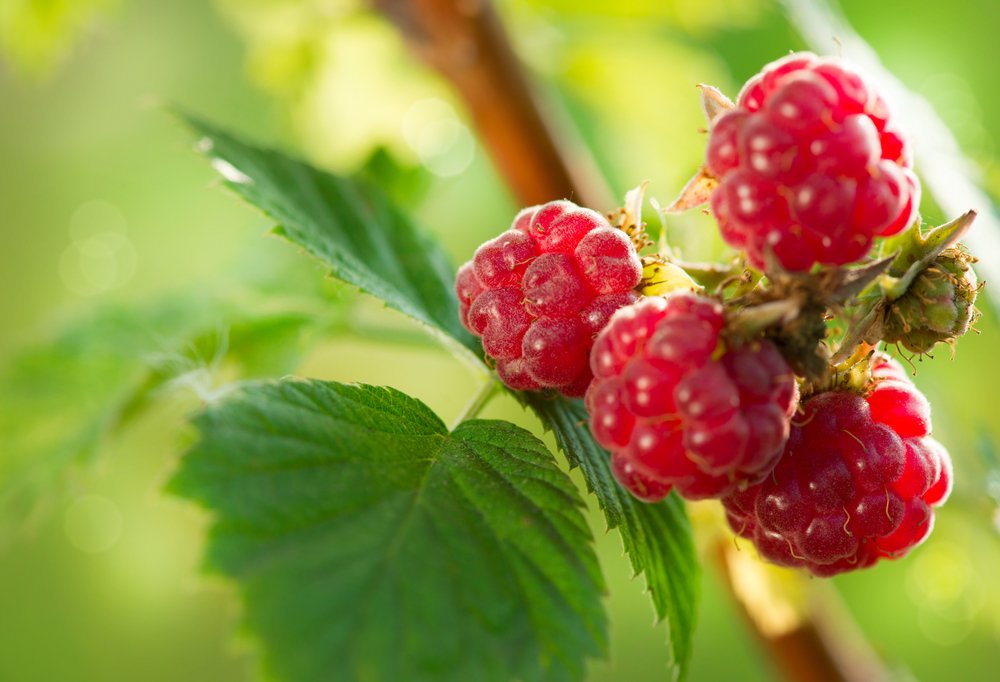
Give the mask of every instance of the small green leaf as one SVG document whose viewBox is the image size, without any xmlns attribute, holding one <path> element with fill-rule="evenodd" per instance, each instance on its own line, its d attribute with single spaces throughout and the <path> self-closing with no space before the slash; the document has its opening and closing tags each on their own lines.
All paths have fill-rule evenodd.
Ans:
<svg viewBox="0 0 1000 682">
<path fill-rule="evenodd" d="M 577 680 L 583 677 L 585 657 L 602 655 L 607 647 L 601 597 L 603 585 L 578 493 L 541 442 L 527 432 L 507 422 L 467 420 L 451 433 L 424 404 L 392 389 L 324 382 L 285 381 L 249 385 L 195 419 L 201 438 L 184 459 L 170 486 L 174 492 L 202 503 L 214 516 L 207 553 L 209 567 L 236 580 L 244 594 L 247 626 L 262 642 L 265 668 L 276 677 L 290 682 L 325 680 Z"/>
<path fill-rule="evenodd" d="M 353 285 L 418 321 L 468 358 L 468 350 L 478 359 L 481 355 L 478 341 L 459 323 L 457 299 L 453 289 L 454 273 L 440 245 L 422 232 L 376 186 L 361 178 L 345 179 L 320 170 L 276 151 L 257 147 L 193 117 L 185 116 L 184 120 L 201 138 L 197 147 L 207 155 L 228 186 L 280 224 L 276 233 L 303 248 L 329 268 L 332 275 Z"/>
<path fill-rule="evenodd" d="M 594 440 L 587 425 L 588 416 L 581 402 L 564 398 L 553 399 L 537 394 L 524 394 L 524 400 L 553 432 L 560 447 L 573 467 L 579 466 L 590 490 L 596 495 L 610 528 L 618 528 L 636 575 L 644 574 L 657 617 L 668 622 L 672 666 L 675 679 L 683 679 L 691 655 L 700 583 L 700 568 L 683 502 L 674 493 L 658 504 L 647 504 L 635 499 L 618 484 L 611 473 L 609 455 Z"/>
</svg>

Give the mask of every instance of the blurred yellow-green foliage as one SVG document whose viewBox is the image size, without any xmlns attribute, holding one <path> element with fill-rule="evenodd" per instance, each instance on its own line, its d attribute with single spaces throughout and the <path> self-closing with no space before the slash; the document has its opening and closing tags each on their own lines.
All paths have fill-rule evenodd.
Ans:
<svg viewBox="0 0 1000 682">
<path fill-rule="evenodd" d="M 395 386 L 425 401 L 449 421 L 472 393 L 471 375 L 436 346 L 375 345 L 335 334 L 304 356 L 306 328 L 280 314 L 351 307 L 351 316 L 410 332 L 400 318 L 321 281 L 321 270 L 274 239 L 261 239 L 269 222 L 219 188 L 159 103 L 173 102 L 293 150 L 328 168 L 354 169 L 380 147 L 417 171 L 398 170 L 394 190 L 411 201 L 421 223 L 440 238 L 456 264 L 505 224 L 516 209 L 477 142 L 455 95 L 407 54 L 394 31 L 355 0 L 0 0 L 0 352 L 7 367 L 0 404 L 0 476 L 11 475 L 21 447 L 77 453 L 78 420 L 112 421 L 129 409 L 140 417 L 107 441 L 33 510 L 27 529 L 5 537 L 0 552 L 0 681 L 247 680 L 255 670 L 254 652 L 231 632 L 239 611 L 227 587 L 197 574 L 204 520 L 195 510 L 158 492 L 185 442 L 182 417 L 198 403 L 193 394 L 173 390 L 151 405 L 116 404 L 132 360 L 158 351 L 184 370 L 185 385 L 203 392 L 217 388 L 233 368 L 215 360 L 240 343 L 244 373 L 282 372 Z M 550 115 L 592 150 L 611 187 L 618 194 L 647 178 L 653 195 L 667 201 L 697 166 L 704 146 L 695 83 L 713 82 L 730 93 L 765 62 L 803 45 L 777 5 L 767 0 L 508 0 L 498 5 Z M 935 403 L 935 433 L 954 453 L 957 488 L 930 541 L 908 559 L 834 581 L 871 641 L 903 679 L 994 680 L 1000 659 L 1000 457 L 995 446 L 1000 430 L 991 390 L 1000 384 L 997 317 L 986 301 L 978 335 L 918 363 L 918 382 Z M 995 191 L 1000 185 L 995 156 L 1000 127 L 995 71 L 1000 5 L 984 2 L 947 3 L 847 0 L 844 13 L 900 79 L 931 101 Z M 655 627 L 639 580 L 631 580 L 617 536 L 591 515 L 611 592 L 612 660 L 592 666 L 592 680 L 651 680 L 664 678 L 664 626 Z M 711 571 L 707 571 L 690 680 L 767 680 L 774 673 L 752 643 Z M 670 235 L 695 256 L 711 256 L 720 248 L 706 218 L 696 214 L 669 220 Z M 275 309 L 278 336 L 241 333 L 240 312 L 263 301 Z M 162 340 L 170 329 L 218 316 L 218 334 L 179 349 Z M 52 351 L 42 348 L 66 323 L 101 310 L 90 335 L 65 337 Z M 496 401 L 485 414 L 538 426 L 510 401 Z M 172 318 L 144 316 L 144 301 L 173 297 Z M 281 361 L 254 365 L 254 353 L 265 343 L 282 344 Z M 49 460 L 28 484 L 47 491 Z M 43 377 L 56 393 L 33 390 L 33 377 Z"/>
</svg>

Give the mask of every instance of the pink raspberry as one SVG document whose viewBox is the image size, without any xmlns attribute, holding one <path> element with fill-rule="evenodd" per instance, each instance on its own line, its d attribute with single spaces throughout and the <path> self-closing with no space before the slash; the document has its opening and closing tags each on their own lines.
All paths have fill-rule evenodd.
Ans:
<svg viewBox="0 0 1000 682">
<path fill-rule="evenodd" d="M 650 476 L 639 470 L 630 460 L 627 454 L 621 451 L 617 451 L 611 454 L 611 470 L 616 480 L 636 498 L 646 502 L 653 503 L 660 501 L 668 495 L 673 488 L 672 484 L 663 481 Z"/>
<path fill-rule="evenodd" d="M 612 453 L 612 469 L 619 481 L 637 497 L 649 502 L 664 497 L 674 486 L 682 496 L 693 499 L 724 496 L 742 484 L 759 482 L 776 463 L 789 431 L 789 418 L 796 401 L 796 386 L 792 372 L 771 342 L 763 341 L 729 347 L 723 334 L 725 319 L 722 306 L 717 301 L 686 292 L 676 292 L 664 297 L 649 297 L 616 312 L 596 340 L 590 358 L 595 378 L 585 396 L 594 438 Z"/>
<path fill-rule="evenodd" d="M 745 250 L 753 266 L 764 267 L 769 253 L 788 271 L 806 271 L 815 263 L 842 265 L 865 257 L 875 237 L 895 234 L 914 222 L 920 199 L 920 187 L 911 169 L 910 147 L 895 126 L 883 100 L 862 77 L 836 58 L 821 58 L 809 53 L 795 53 L 771 63 L 745 84 L 735 107 L 717 120 L 709 136 L 706 167 L 721 182 L 710 199 L 724 239 L 735 248 Z"/>
<path fill-rule="evenodd" d="M 473 258 L 459 269 L 456 280 L 462 324 L 482 340 L 485 353 L 495 361 L 499 378 L 514 390 L 540 390 L 552 387 L 569 396 L 582 396 L 591 380 L 588 358 L 594 338 L 616 309 L 637 299 L 634 289 L 640 284 L 642 266 L 633 244 L 623 231 L 613 228 L 602 215 L 567 201 L 556 201 L 522 210 L 515 218 L 510 230 L 479 246 Z"/>
<path fill-rule="evenodd" d="M 883 355 L 873 361 L 873 385 L 867 397 L 844 391 L 824 392 L 804 401 L 802 416 L 796 418 L 782 456 L 773 473 L 762 482 L 723 498 L 729 523 L 738 534 L 753 541 L 762 556 L 780 565 L 803 567 L 817 575 L 826 576 L 870 566 L 882 558 L 899 558 L 923 541 L 933 529 L 933 507 L 943 504 L 949 495 L 952 479 L 951 460 L 946 450 L 930 436 L 930 406 L 896 362 Z"/>
</svg>

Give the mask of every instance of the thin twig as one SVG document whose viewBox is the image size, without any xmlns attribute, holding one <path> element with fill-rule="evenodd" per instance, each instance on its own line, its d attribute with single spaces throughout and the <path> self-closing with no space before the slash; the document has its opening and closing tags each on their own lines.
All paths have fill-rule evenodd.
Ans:
<svg viewBox="0 0 1000 682">
<path fill-rule="evenodd" d="M 863 309 L 864 313 L 855 322 L 850 325 L 837 350 L 831 359 L 832 364 L 837 365 L 849 359 L 859 346 L 871 332 L 873 327 L 881 318 L 885 307 L 880 299 L 871 302 Z"/>
<path fill-rule="evenodd" d="M 462 411 L 456 418 L 452 425 L 451 430 L 453 430 L 466 420 L 475 418 L 490 401 L 498 391 L 499 387 L 499 383 L 495 377 L 491 377 L 477 392 Z"/>
</svg>

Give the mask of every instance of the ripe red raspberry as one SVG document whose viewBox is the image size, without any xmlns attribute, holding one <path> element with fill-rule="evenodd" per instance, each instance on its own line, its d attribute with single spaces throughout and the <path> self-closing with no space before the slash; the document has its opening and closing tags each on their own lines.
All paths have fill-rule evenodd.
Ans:
<svg viewBox="0 0 1000 682">
<path fill-rule="evenodd" d="M 514 390 L 539 390 L 552 387 L 569 396 L 582 396 L 592 378 L 587 361 L 594 338 L 616 309 L 637 299 L 634 289 L 640 283 L 642 268 L 637 252 L 626 233 L 612 227 L 602 215 L 567 201 L 556 201 L 522 210 L 515 218 L 510 230 L 479 246 L 473 258 L 459 269 L 456 280 L 462 324 L 482 340 L 485 353 L 495 361 L 499 378 Z"/>
<path fill-rule="evenodd" d="M 773 62 L 746 83 L 734 108 L 718 119 L 711 130 L 707 150 L 707 169 L 721 182 L 710 199 L 724 239 L 732 246 L 746 251 L 753 266 L 764 267 L 769 253 L 787 270 L 804 271 L 816 263 L 840 265 L 856 261 L 867 255 L 874 237 L 895 234 L 914 222 L 920 199 L 919 183 L 912 172 L 909 146 L 895 126 L 883 100 L 862 77 L 838 60 L 799 52 Z"/>
<path fill-rule="evenodd" d="M 777 564 L 803 567 L 820 577 L 871 566 L 882 558 L 899 558 L 926 538 L 933 527 L 933 507 L 943 504 L 950 492 L 952 473 L 948 452 L 930 436 L 930 407 L 896 362 L 880 355 L 873 364 L 873 386 L 867 398 L 847 391 L 824 392 L 804 401 L 802 417 L 797 417 L 779 463 L 764 481 L 723 499 L 730 525 L 740 535 L 753 541 L 761 555 Z"/>
<path fill-rule="evenodd" d="M 612 469 L 618 480 L 638 498 L 651 502 L 666 496 L 673 485 L 684 496 L 691 499 L 723 496 L 742 484 L 758 482 L 770 471 L 780 454 L 789 430 L 789 416 L 794 409 L 796 388 L 793 374 L 774 346 L 766 340 L 729 348 L 722 334 L 725 318 L 719 302 L 687 292 L 676 292 L 664 297 L 648 297 L 615 313 L 594 344 L 590 361 L 595 378 L 585 396 L 593 435 L 600 444 L 612 452 Z"/>
</svg>

